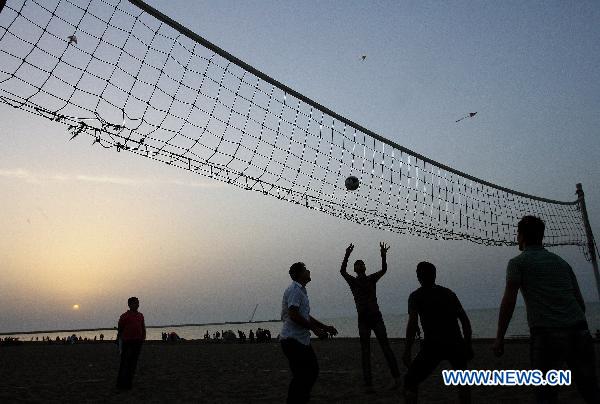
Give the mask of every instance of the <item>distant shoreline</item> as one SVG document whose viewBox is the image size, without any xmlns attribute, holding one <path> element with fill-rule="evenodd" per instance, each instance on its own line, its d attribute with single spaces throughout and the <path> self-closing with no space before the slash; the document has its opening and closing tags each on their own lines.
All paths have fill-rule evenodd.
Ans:
<svg viewBox="0 0 600 404">
<path fill-rule="evenodd" d="M 280 322 L 282 320 L 274 319 L 269 320 L 264 320 L 248 322 L 246 321 L 233 321 L 225 322 L 203 323 L 178 324 L 160 325 L 145 326 L 148 328 L 178 328 L 182 327 L 205 326 L 228 325 L 248 324 Z M 0 332 L 0 336 L 21 334 L 20 335 L 40 334 L 45 333 L 80 332 L 98 331 L 109 330 L 114 330 L 118 327 L 102 327 L 100 328 L 70 329 L 47 330 L 31 331 Z"/>
<path fill-rule="evenodd" d="M 174 342 L 166 342 L 159 339 L 148 339 L 144 341 L 144 345 L 199 345 L 221 345 L 236 345 L 241 343 L 237 339 L 232 341 L 216 340 L 212 339 L 208 340 L 200 339 L 184 339 Z M 0 347 L 15 345 L 69 345 L 64 341 L 57 341 L 53 340 L 47 341 L 39 341 L 17 340 L 19 341 L 0 342 Z M 333 343 L 347 341 L 359 341 L 361 337 L 335 337 L 326 341 L 320 341 L 318 337 L 311 336 L 311 343 Z M 527 336 L 507 336 L 504 341 L 508 344 L 528 344 L 531 337 Z M 76 341 L 76 345 L 88 344 L 92 345 L 97 344 L 114 344 L 115 340 L 107 339 L 99 340 L 87 339 L 89 340 Z M 492 344 L 496 338 L 482 337 L 472 339 L 472 345 L 487 344 Z M 404 337 L 388 337 L 390 343 L 404 343 L 407 339 Z M 246 342 L 245 344 L 269 344 L 278 343 L 278 338 L 272 338 L 271 342 L 255 343 Z M 594 339 L 592 343 L 600 345 L 600 339 Z M 371 335 L 372 340 L 375 340 L 375 336 Z"/>
</svg>

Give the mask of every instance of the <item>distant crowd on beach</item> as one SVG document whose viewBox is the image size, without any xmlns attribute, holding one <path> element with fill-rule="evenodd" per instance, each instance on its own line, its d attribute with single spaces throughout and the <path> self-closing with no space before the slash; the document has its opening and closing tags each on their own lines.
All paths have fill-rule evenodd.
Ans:
<svg viewBox="0 0 600 404">
<path fill-rule="evenodd" d="M 64 337 L 56 336 L 54 339 L 49 336 L 42 336 L 41 342 L 50 343 L 55 343 L 72 344 L 84 342 L 93 342 L 104 341 L 105 336 L 101 333 L 102 334 L 96 335 L 92 338 L 90 337 L 73 334 Z M 18 337 L 7 337 L 3 338 L 0 338 L 0 343 L 11 343 L 24 342 Z M 31 336 L 29 342 L 40 342 L 39 336 Z"/>
<path fill-rule="evenodd" d="M 235 338 L 235 333 L 231 330 L 221 331 L 217 331 L 211 334 L 208 330 L 204 335 L 202 340 L 206 342 L 223 342 L 252 343 L 273 342 L 271 332 L 267 329 L 258 328 L 256 331 L 250 330 L 248 334 L 242 331 L 238 330 L 238 336 Z M 56 343 L 64 343 L 71 344 L 85 342 L 101 342 L 105 340 L 104 334 L 100 334 L 92 338 L 79 336 L 74 334 L 64 337 L 57 336 L 53 339 L 48 336 L 42 336 L 41 342 Z M 175 332 L 161 333 L 161 340 L 165 342 L 171 342 L 186 341 L 186 339 L 181 337 Z M 0 343 L 21 343 L 27 340 L 22 340 L 18 337 L 0 337 Z M 594 333 L 594 338 L 600 342 L 600 329 L 596 329 Z M 40 342 L 39 336 L 29 338 L 29 342 Z M 199 341 L 194 339 L 188 341 Z M 529 336 L 519 336 L 520 338 Z"/>
<path fill-rule="evenodd" d="M 270 330 L 258 327 L 256 330 L 250 329 L 248 333 L 241 330 L 234 331 L 232 330 L 226 330 L 216 331 L 211 333 L 208 329 L 201 340 L 192 339 L 189 341 L 218 342 L 256 343 L 271 342 L 273 338 Z M 63 343 L 70 344 L 86 342 L 101 342 L 105 340 L 105 336 L 101 333 L 92 337 L 78 335 L 74 334 L 62 337 L 60 336 L 53 337 L 47 336 L 42 336 L 40 341 L 40 336 L 31 336 L 28 342 Z M 166 342 L 173 342 L 186 341 L 186 338 L 181 337 L 176 331 L 161 332 L 161 341 Z M 16 337 L 9 336 L 4 338 L 0 337 L 0 343 L 20 343 L 26 341 Z"/>
<path fill-rule="evenodd" d="M 207 330 L 203 338 L 206 342 L 223 342 L 254 343 L 271 342 L 272 338 L 270 330 L 259 328 L 255 332 L 253 329 L 249 330 L 248 335 L 243 331 L 237 329 L 237 336 L 233 330 L 217 331 L 212 334 Z"/>
<path fill-rule="evenodd" d="M 255 332 L 253 329 L 249 330 L 248 335 L 243 331 L 237 329 L 237 334 L 232 330 L 223 330 L 212 333 L 208 330 L 207 330 L 203 337 L 203 342 L 221 342 L 254 343 L 271 342 L 272 338 L 270 330 L 259 328 Z M 180 337 L 176 332 L 173 331 L 169 332 L 165 332 L 161 333 L 161 340 L 164 342 L 174 342 L 185 341 L 185 338 Z"/>
</svg>

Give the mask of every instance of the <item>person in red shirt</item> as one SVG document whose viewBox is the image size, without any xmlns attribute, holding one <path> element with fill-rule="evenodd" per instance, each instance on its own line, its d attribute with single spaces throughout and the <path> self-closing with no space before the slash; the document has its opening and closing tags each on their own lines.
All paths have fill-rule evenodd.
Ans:
<svg viewBox="0 0 600 404">
<path fill-rule="evenodd" d="M 142 344 L 146 337 L 146 329 L 143 314 L 138 311 L 139 305 L 139 301 L 137 297 L 129 297 L 128 302 L 129 310 L 121 315 L 118 324 L 118 328 L 117 341 L 121 344 L 120 364 L 117 382 L 117 389 L 124 390 L 131 389 L 133 378 L 135 371 Z"/>
</svg>

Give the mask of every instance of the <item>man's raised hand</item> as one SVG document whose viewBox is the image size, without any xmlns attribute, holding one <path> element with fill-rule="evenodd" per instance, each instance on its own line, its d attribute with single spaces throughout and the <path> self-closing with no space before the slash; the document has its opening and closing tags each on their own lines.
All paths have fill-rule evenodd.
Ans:
<svg viewBox="0 0 600 404">
<path fill-rule="evenodd" d="M 347 247 L 345 255 L 347 257 L 349 257 L 352 252 L 354 248 L 354 246 L 355 245 L 351 244 Z"/>
<path fill-rule="evenodd" d="M 380 247 L 381 255 L 384 256 L 386 255 L 390 247 L 389 246 L 384 243 L 386 242 L 380 242 Z"/>
</svg>

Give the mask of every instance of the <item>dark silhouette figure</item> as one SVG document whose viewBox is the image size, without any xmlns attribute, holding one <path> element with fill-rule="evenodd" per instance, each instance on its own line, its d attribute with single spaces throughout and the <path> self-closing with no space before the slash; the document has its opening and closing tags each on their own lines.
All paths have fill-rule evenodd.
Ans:
<svg viewBox="0 0 600 404">
<path fill-rule="evenodd" d="M 354 262 L 354 272 L 358 275 L 355 277 L 347 273 L 348 259 L 354 248 L 353 244 L 348 245 L 341 266 L 340 273 L 348 284 L 353 295 L 358 315 L 358 325 L 361 347 L 362 367 L 366 393 L 373 393 L 370 351 L 370 343 L 371 331 L 374 332 L 384 354 L 394 380 L 390 388 L 400 387 L 400 374 L 396 359 L 390 346 L 384 321 L 377 302 L 376 289 L 376 284 L 387 271 L 387 252 L 389 248 L 385 243 L 380 243 L 380 250 L 382 262 L 382 270 L 366 276 L 366 268 L 362 259 Z"/>
<path fill-rule="evenodd" d="M 299 262 L 291 266 L 289 272 L 292 282 L 285 291 L 283 296 L 281 317 L 283 325 L 280 335 L 281 347 L 288 360 L 292 375 L 292 379 L 288 387 L 287 403 L 305 403 L 309 401 L 311 390 L 318 377 L 319 369 L 317 359 L 310 342 L 310 330 L 319 337 L 325 337 L 329 334 L 337 335 L 337 331 L 333 326 L 325 325 L 311 316 L 308 295 L 305 287 L 307 283 L 311 281 L 310 272 L 303 263 Z"/>
<path fill-rule="evenodd" d="M 100 334 L 100 341 L 103 341 L 104 339 L 104 334 Z"/>
<path fill-rule="evenodd" d="M 562 369 L 565 362 L 572 372 L 573 380 L 585 401 L 589 403 L 600 403 L 600 392 L 597 381 L 595 351 L 585 314 L 585 304 L 580 291 L 577 280 L 570 265 L 557 255 L 546 250 L 543 246 L 545 223 L 535 216 L 524 216 L 518 224 L 517 238 L 519 250 L 523 252 L 508 262 L 505 290 L 500 309 L 497 334 L 493 350 L 498 357 L 504 353 L 504 337 L 513 313 L 519 289 L 521 290 L 526 306 L 528 324 L 530 328 L 530 356 L 533 369 L 538 369 L 545 373 L 551 369 Z M 540 386 L 535 388 L 537 401 L 541 403 L 554 403 L 557 399 L 557 390 L 549 386 Z"/>
<path fill-rule="evenodd" d="M 139 356 L 143 342 L 146 338 L 146 329 L 143 314 L 138 311 L 139 305 L 139 301 L 137 297 L 129 297 L 128 302 L 129 310 L 120 316 L 118 326 L 117 341 L 119 341 L 121 349 L 120 362 L 120 366 L 117 381 L 117 388 L 122 390 L 131 388 Z"/>
<path fill-rule="evenodd" d="M 249 333 L 248 338 L 249 336 L 249 342 L 252 343 L 255 341 L 255 336 L 253 330 L 250 330 Z"/>
<path fill-rule="evenodd" d="M 418 385 L 427 378 L 442 360 L 448 360 L 453 369 L 466 370 L 467 363 L 473 356 L 471 340 L 472 331 L 470 322 L 457 296 L 449 289 L 435 284 L 436 272 L 435 266 L 428 262 L 420 262 L 417 266 L 417 277 L 421 287 L 410 294 L 408 301 L 408 308 L 409 316 L 406 333 L 406 342 L 403 361 L 408 368 L 405 378 L 405 395 L 407 403 L 416 403 Z M 411 350 L 417 333 L 419 317 L 424 335 L 420 351 L 411 363 Z M 461 403 L 470 403 L 471 397 L 470 388 L 466 386 L 459 386 L 459 398 Z M 459 326 L 458 321 L 460 321 L 464 339 Z"/>
<path fill-rule="evenodd" d="M 222 331 L 222 335 L 221 336 L 223 341 L 226 342 L 232 342 L 236 341 L 236 337 L 235 333 L 231 330 L 224 330 L 226 331 Z"/>
<path fill-rule="evenodd" d="M 271 340 L 271 335 L 270 331 L 266 329 L 258 328 L 256 332 L 256 342 L 260 343 L 263 342 L 270 342 Z"/>
</svg>

